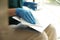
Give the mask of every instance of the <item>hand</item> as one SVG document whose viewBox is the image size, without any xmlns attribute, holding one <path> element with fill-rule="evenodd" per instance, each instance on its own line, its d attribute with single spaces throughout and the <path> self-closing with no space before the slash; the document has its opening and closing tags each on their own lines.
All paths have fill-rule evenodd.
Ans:
<svg viewBox="0 0 60 40">
<path fill-rule="evenodd" d="M 17 8 L 16 11 L 16 15 L 22 18 L 27 22 L 32 23 L 30 24 L 35 24 L 36 20 L 35 22 L 35 19 L 30 10 L 28 10 L 21 8 Z"/>
</svg>

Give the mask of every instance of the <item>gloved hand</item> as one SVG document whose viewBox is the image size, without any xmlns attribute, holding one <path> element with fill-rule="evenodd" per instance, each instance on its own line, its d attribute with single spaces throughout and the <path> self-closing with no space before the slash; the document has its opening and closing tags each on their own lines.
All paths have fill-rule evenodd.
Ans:
<svg viewBox="0 0 60 40">
<path fill-rule="evenodd" d="M 26 21 L 32 24 L 35 24 L 36 23 L 35 19 L 32 14 L 30 10 L 26 10 L 22 8 L 16 8 L 16 15 L 22 18 Z"/>
<path fill-rule="evenodd" d="M 36 10 L 37 8 L 37 3 L 31 2 L 24 2 L 23 6 L 26 6 L 33 10 Z"/>
</svg>

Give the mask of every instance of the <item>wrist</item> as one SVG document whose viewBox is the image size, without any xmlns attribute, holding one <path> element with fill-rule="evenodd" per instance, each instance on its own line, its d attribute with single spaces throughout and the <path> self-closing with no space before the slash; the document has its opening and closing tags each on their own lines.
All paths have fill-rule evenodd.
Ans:
<svg viewBox="0 0 60 40">
<path fill-rule="evenodd" d="M 16 15 L 15 11 L 16 13 L 16 9 L 14 8 L 10 9 L 8 9 L 9 16 L 13 16 Z"/>
</svg>

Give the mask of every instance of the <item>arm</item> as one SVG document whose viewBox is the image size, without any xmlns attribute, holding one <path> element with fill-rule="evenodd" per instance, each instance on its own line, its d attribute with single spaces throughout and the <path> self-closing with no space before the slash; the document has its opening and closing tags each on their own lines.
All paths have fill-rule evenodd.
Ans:
<svg viewBox="0 0 60 40">
<path fill-rule="evenodd" d="M 16 9 L 14 8 L 10 9 L 8 9 L 9 16 L 15 16 L 16 15 L 15 11 L 16 13 Z"/>
<path fill-rule="evenodd" d="M 12 8 L 14 9 L 9 9 L 9 16 L 15 16 L 15 15 L 22 18 L 26 21 L 32 24 L 35 24 L 35 19 L 32 14 L 30 10 L 28 9 L 25 10 L 24 8 L 15 8 L 17 9 Z"/>
</svg>

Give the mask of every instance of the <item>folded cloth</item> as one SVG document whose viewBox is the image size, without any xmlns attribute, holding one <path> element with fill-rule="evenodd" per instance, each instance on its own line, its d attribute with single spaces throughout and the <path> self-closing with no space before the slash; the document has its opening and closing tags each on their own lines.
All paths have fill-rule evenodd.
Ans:
<svg viewBox="0 0 60 40">
<path fill-rule="evenodd" d="M 16 15 L 22 18 L 26 21 L 32 24 L 35 24 L 36 22 L 34 16 L 33 16 L 31 11 L 29 10 L 27 10 L 23 8 L 16 8 Z"/>
</svg>

